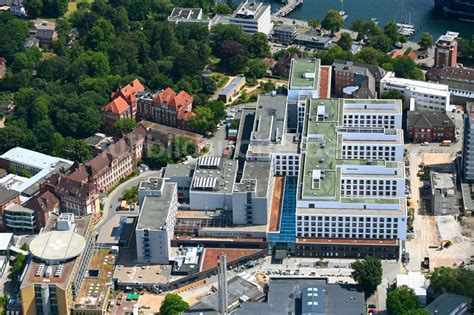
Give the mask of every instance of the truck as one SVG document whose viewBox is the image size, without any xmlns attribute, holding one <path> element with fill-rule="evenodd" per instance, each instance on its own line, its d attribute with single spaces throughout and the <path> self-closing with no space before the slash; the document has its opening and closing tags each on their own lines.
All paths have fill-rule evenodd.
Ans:
<svg viewBox="0 0 474 315">
<path fill-rule="evenodd" d="M 441 142 L 440 145 L 441 146 L 449 146 L 447 147 L 451 146 L 451 142 L 452 144 L 451 140 L 445 140 Z"/>
<path fill-rule="evenodd" d="M 430 260 L 428 256 L 425 256 L 423 261 L 422 263 L 422 267 L 429 270 L 429 262 Z"/>
</svg>

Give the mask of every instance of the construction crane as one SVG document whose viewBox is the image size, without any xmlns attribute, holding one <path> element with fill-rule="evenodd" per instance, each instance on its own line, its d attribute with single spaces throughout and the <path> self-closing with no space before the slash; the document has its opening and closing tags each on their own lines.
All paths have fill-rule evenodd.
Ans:
<svg viewBox="0 0 474 315">
<path fill-rule="evenodd" d="M 218 257 L 218 263 L 217 261 L 218 271 L 218 313 L 222 315 L 227 315 L 228 313 L 227 309 L 228 305 L 228 301 L 227 278 L 227 261 L 225 253 L 221 253 Z"/>
</svg>

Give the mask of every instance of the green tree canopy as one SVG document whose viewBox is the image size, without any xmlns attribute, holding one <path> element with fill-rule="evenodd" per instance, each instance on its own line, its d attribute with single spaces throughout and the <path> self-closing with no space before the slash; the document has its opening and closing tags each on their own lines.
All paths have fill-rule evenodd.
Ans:
<svg viewBox="0 0 474 315">
<path fill-rule="evenodd" d="M 346 51 L 351 51 L 352 43 L 352 39 L 349 33 L 345 32 L 343 32 L 338 42 L 337 41 L 337 45 Z"/>
<path fill-rule="evenodd" d="M 435 290 L 438 295 L 445 293 L 452 293 L 469 296 L 470 298 L 474 298 L 474 271 L 465 268 L 461 268 L 439 267 L 431 274 L 430 283 Z"/>
<path fill-rule="evenodd" d="M 355 55 L 355 59 L 362 62 L 376 65 L 380 63 L 383 59 L 384 58 L 384 54 L 380 51 L 372 47 L 364 47 Z"/>
<path fill-rule="evenodd" d="M 406 286 L 400 286 L 393 290 L 388 293 L 386 302 L 387 306 L 388 313 L 391 315 L 404 315 L 411 311 L 417 311 L 420 307 L 418 299 L 413 290 Z"/>
<path fill-rule="evenodd" d="M 130 118 L 124 118 L 122 119 L 121 119 L 112 127 L 116 130 L 118 130 L 128 133 L 132 131 L 137 127 L 137 123 L 134 119 Z"/>
<path fill-rule="evenodd" d="M 427 49 L 432 47 L 433 45 L 433 38 L 431 34 L 426 32 L 423 32 L 418 42 L 418 46 L 419 45 L 421 49 Z"/>
<path fill-rule="evenodd" d="M 391 39 L 391 38 L 384 34 L 373 36 L 372 36 L 370 40 L 370 46 L 384 53 L 388 52 L 391 50 L 393 43 Z"/>
<path fill-rule="evenodd" d="M 165 315 L 179 315 L 189 307 L 188 303 L 185 301 L 178 295 L 174 293 L 170 293 L 166 294 L 165 298 L 160 308 L 160 314 Z"/>
<path fill-rule="evenodd" d="M 399 99 L 403 101 L 404 100 L 404 96 L 400 90 L 396 89 L 390 89 L 386 92 L 382 93 L 381 98 L 384 99 Z"/>
<path fill-rule="evenodd" d="M 214 115 L 212 111 L 209 107 L 202 106 L 195 109 L 195 116 L 191 118 L 190 123 L 192 129 L 196 132 L 201 134 L 205 134 L 207 132 L 213 132 L 216 128 L 215 120 Z"/>
<path fill-rule="evenodd" d="M 371 37 L 372 36 L 380 35 L 382 32 L 380 28 L 376 25 L 374 21 L 361 19 L 356 19 L 351 22 L 351 23 L 349 28 L 353 31 L 358 32 L 358 38 L 359 40 Z"/>
<path fill-rule="evenodd" d="M 248 68 L 246 72 L 246 76 L 251 78 L 258 79 L 264 77 L 266 73 L 267 67 L 265 63 L 259 59 L 250 59 L 248 63 Z"/>
<path fill-rule="evenodd" d="M 342 27 L 344 23 L 343 19 L 337 10 L 328 10 L 324 18 L 321 23 L 322 28 L 323 28 L 332 32 L 333 33 L 339 31 Z"/>
<path fill-rule="evenodd" d="M 356 261 L 357 262 L 352 263 L 352 268 L 354 269 L 351 275 L 354 280 L 362 286 L 367 295 L 369 295 L 375 291 L 377 287 L 382 281 L 382 267 L 380 259 L 368 255 L 365 259 Z"/>
<path fill-rule="evenodd" d="M 384 33 L 392 42 L 392 44 L 398 41 L 399 36 L 398 33 L 398 27 L 395 21 L 391 20 L 393 21 L 388 22 L 384 27 Z"/>
<path fill-rule="evenodd" d="M 241 72 L 247 64 L 249 56 L 246 46 L 236 41 L 226 40 L 220 46 L 220 51 L 219 55 L 221 59 L 220 65 L 221 65 L 224 71 L 234 74 Z"/>
<path fill-rule="evenodd" d="M 404 56 L 393 59 L 392 63 L 394 72 L 397 77 L 411 79 L 419 80 L 423 80 L 424 76 L 420 69 L 419 69 L 414 61 L 410 57 L 406 56 Z"/>
<path fill-rule="evenodd" d="M 312 18 L 308 20 L 308 26 L 314 29 L 315 29 L 321 24 L 319 20 L 320 19 L 315 18 Z"/>
</svg>

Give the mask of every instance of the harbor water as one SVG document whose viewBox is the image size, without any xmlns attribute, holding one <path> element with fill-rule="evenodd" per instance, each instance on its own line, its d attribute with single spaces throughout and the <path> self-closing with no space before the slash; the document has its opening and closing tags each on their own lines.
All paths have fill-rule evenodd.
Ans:
<svg viewBox="0 0 474 315">
<path fill-rule="evenodd" d="M 412 38 L 415 40 L 420 36 L 422 32 L 428 32 L 432 34 L 435 39 L 440 35 L 449 30 L 459 32 L 462 37 L 469 38 L 474 35 L 474 22 L 461 21 L 454 17 L 448 18 L 439 13 L 434 10 L 434 0 L 344 0 L 343 4 L 338 0 L 304 0 L 304 4 L 285 17 L 294 19 L 307 20 L 313 18 L 317 18 L 321 20 L 328 9 L 344 10 L 348 16 L 345 22 L 345 27 L 349 27 L 351 21 L 358 18 L 370 20 L 372 18 L 378 18 L 381 27 L 391 20 L 404 23 L 409 23 L 415 25 L 416 31 Z M 272 4 L 272 11 L 276 11 L 281 5 L 281 0 L 263 0 Z"/>
</svg>

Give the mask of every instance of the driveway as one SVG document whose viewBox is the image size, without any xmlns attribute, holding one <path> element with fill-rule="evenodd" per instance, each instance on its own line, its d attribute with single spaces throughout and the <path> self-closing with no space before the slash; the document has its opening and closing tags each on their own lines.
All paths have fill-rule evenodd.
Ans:
<svg viewBox="0 0 474 315">
<path fill-rule="evenodd" d="M 104 206 L 101 220 L 97 223 L 95 228 L 98 232 L 102 225 L 109 220 L 117 213 L 116 209 L 120 204 L 120 200 L 124 191 L 138 185 L 141 181 L 153 176 L 159 176 L 160 171 L 150 171 L 150 170 L 142 173 L 137 176 L 130 179 L 117 187 L 105 198 L 103 202 Z"/>
</svg>

